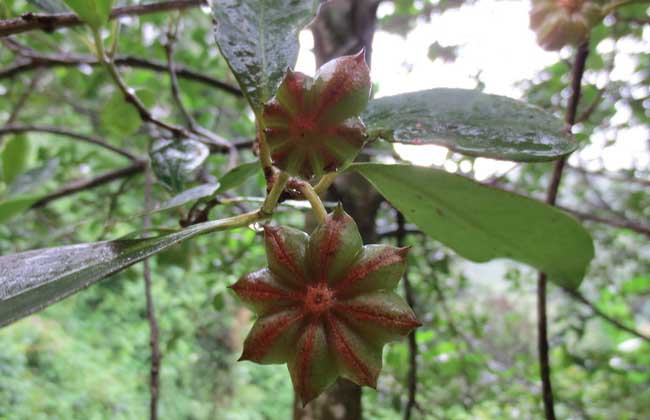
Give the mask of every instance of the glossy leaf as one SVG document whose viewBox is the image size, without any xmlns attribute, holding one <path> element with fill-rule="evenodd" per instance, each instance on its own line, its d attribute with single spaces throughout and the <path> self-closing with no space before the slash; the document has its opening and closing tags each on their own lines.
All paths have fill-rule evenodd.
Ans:
<svg viewBox="0 0 650 420">
<path fill-rule="evenodd" d="M 534 200 L 508 192 L 482 185 L 472 180 L 440 170 L 406 165 L 388 165 L 369 163 L 352 164 L 349 169 L 357 171 L 369 180 L 381 194 L 424 232 L 472 261 L 485 262 L 495 258 L 508 258 L 528 264 L 549 274 L 551 280 L 564 287 L 578 288 L 590 261 L 594 256 L 594 247 L 589 233 L 574 219 L 562 211 Z"/>
<path fill-rule="evenodd" d="M 541 161 L 552 160 L 572 152 L 577 146 L 573 139 L 565 134 L 563 122 L 540 108 L 502 96 L 492 95 L 472 90 L 440 88 L 380 98 L 371 101 L 362 117 L 368 129 L 370 138 L 380 138 L 392 142 L 411 144 L 436 144 L 466 155 L 518 161 Z"/>
<path fill-rule="evenodd" d="M 232 227 L 229 220 L 225 219 L 195 225 L 177 232 L 146 239 L 132 239 L 109 241 L 35 250 L 0 257 L 0 327 L 9 324 L 25 316 L 42 309 L 106 277 L 122 270 L 144 259 L 200 234 L 215 231 L 228 229 Z"/>
<path fill-rule="evenodd" d="M 217 192 L 222 193 L 235 188 L 241 185 L 251 177 L 261 172 L 261 168 L 259 162 L 256 161 L 244 163 L 230 170 L 219 179 L 220 186 Z"/>
<path fill-rule="evenodd" d="M 154 210 L 154 212 L 158 212 L 182 206 L 190 202 L 196 201 L 214 194 L 220 186 L 217 182 L 216 184 L 205 184 L 194 187 L 184 191 L 178 194 Z"/>
<path fill-rule="evenodd" d="M 212 11 L 215 22 L 215 34 L 220 50 L 238 81 L 251 106 L 256 113 L 260 112 L 262 104 L 270 99 L 282 78 L 287 68 L 292 68 L 296 62 L 299 48 L 298 35 L 301 29 L 315 16 L 319 0 L 211 0 Z"/>
<path fill-rule="evenodd" d="M 37 201 L 38 201 L 38 197 L 26 196 L 22 196 L 20 197 L 15 197 L 8 200 L 0 201 L 0 223 L 4 223 L 27 210 Z"/>
<path fill-rule="evenodd" d="M 28 161 L 30 148 L 27 136 L 23 134 L 18 134 L 7 139 L 3 149 L 2 150 L 2 162 L 3 178 L 6 183 L 11 183 L 15 177 L 25 170 Z"/>
<path fill-rule="evenodd" d="M 90 26 L 95 29 L 99 28 L 107 22 L 110 15 L 113 0 L 63 0 L 66 5 L 75 12 L 80 19 Z"/>
<path fill-rule="evenodd" d="M 175 192 L 179 192 L 183 190 L 186 183 L 190 182 L 209 154 L 209 148 L 205 145 L 195 140 L 187 139 L 177 140 L 167 139 L 163 139 L 155 142 L 152 146 L 150 153 L 152 168 L 158 179 L 165 187 Z"/>
</svg>

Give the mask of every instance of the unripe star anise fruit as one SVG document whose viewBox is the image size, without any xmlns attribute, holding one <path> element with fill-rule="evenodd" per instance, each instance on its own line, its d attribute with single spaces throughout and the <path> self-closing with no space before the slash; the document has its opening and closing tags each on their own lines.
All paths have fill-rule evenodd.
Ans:
<svg viewBox="0 0 650 420">
<path fill-rule="evenodd" d="M 263 364 L 287 363 L 295 390 L 305 405 L 319 395 L 340 376 L 359 384 L 375 388 L 382 363 L 382 350 L 385 343 L 406 335 L 420 324 L 411 309 L 401 297 L 393 292 L 405 269 L 405 259 L 408 249 L 382 245 L 363 245 L 356 224 L 340 207 L 329 215 L 310 235 L 295 229 L 284 227 L 265 227 L 265 237 L 268 267 L 244 276 L 230 288 L 259 316 L 245 341 L 241 360 L 248 360 Z"/>
<path fill-rule="evenodd" d="M 596 1 L 591 0 L 533 0 L 533 7 L 530 13 L 530 26 L 536 33 L 538 44 L 547 50 L 558 50 L 567 45 L 578 45 L 587 39 L 590 31 L 602 18 L 602 9 Z"/>
<path fill-rule="evenodd" d="M 369 69 L 362 52 L 357 55 L 340 57 L 323 65 L 312 78 L 302 73 L 288 70 L 274 97 L 263 106 L 262 127 L 275 165 L 290 174 L 308 179 L 337 169 L 345 162 L 354 158 L 363 146 L 365 139 L 365 128 L 359 116 L 366 106 L 369 99 L 370 85 Z"/>
</svg>

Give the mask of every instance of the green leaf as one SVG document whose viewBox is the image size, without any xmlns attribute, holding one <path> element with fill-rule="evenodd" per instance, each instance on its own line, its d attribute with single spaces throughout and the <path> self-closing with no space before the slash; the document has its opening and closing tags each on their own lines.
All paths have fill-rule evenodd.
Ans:
<svg viewBox="0 0 650 420">
<path fill-rule="evenodd" d="M 155 142 L 152 146 L 150 153 L 152 168 L 158 179 L 165 187 L 175 192 L 181 192 L 187 183 L 191 181 L 197 171 L 209 155 L 209 148 L 201 142 L 189 139 L 176 140 L 168 139 L 163 139 Z"/>
<path fill-rule="evenodd" d="M 43 165 L 25 172 L 15 177 L 13 181 L 8 187 L 8 194 L 11 196 L 23 195 L 28 193 L 32 193 L 40 188 L 48 181 L 54 177 L 59 167 L 59 158 L 54 158 L 49 160 Z"/>
<path fill-rule="evenodd" d="M 100 117 L 103 127 L 110 133 L 117 136 L 130 136 L 138 130 L 142 123 L 140 115 L 136 107 L 130 103 L 126 102 L 123 95 L 119 92 L 115 92 L 108 102 L 106 102 L 100 114 Z"/>
<path fill-rule="evenodd" d="M 113 2 L 113 0 L 63 0 L 66 5 L 75 12 L 80 19 L 94 29 L 98 29 L 108 22 Z"/>
<path fill-rule="evenodd" d="M 25 170 L 28 162 L 30 149 L 28 140 L 26 135 L 22 134 L 18 134 L 9 138 L 6 142 L 4 147 L 2 150 L 2 165 L 4 181 L 8 184 L 12 182 L 16 176 Z"/>
<path fill-rule="evenodd" d="M 110 275 L 120 271 L 146 258 L 203 233 L 233 229 L 233 219 L 224 219 L 195 225 L 177 232 L 152 238 L 109 241 L 35 250 L 0 257 L 0 326 L 4 326 L 32 313 L 40 310 Z"/>
<path fill-rule="evenodd" d="M 386 165 L 370 163 L 352 164 L 349 169 L 357 171 L 369 180 L 383 196 L 424 232 L 472 261 L 485 262 L 495 258 L 508 258 L 528 264 L 547 273 L 550 279 L 563 287 L 577 288 L 585 274 L 588 264 L 594 256 L 594 248 L 590 234 L 577 221 L 560 210 L 526 197 L 482 185 L 472 180 L 440 170 L 406 165 Z"/>
<path fill-rule="evenodd" d="M 170 200 L 154 210 L 154 212 L 158 212 L 178 207 L 188 203 L 194 201 L 213 195 L 219 189 L 220 185 L 217 183 L 215 184 L 205 184 L 194 187 L 184 191 L 170 199 Z"/>
<path fill-rule="evenodd" d="M 216 193 L 222 193 L 242 185 L 246 180 L 260 172 L 260 166 L 259 162 L 255 161 L 253 162 L 243 163 L 232 169 L 222 176 L 219 181 L 221 185 Z"/>
<path fill-rule="evenodd" d="M 95 29 L 101 28 L 107 22 L 110 15 L 113 0 L 63 0 L 66 5 L 75 12 L 79 18 L 91 27 Z"/>
<path fill-rule="evenodd" d="M 300 31 L 315 15 L 320 0 L 212 0 L 211 4 L 215 25 L 215 34 L 220 50 L 238 81 L 253 110 L 259 114 L 262 104 L 272 97 L 287 68 L 295 66 L 299 48 L 298 36 Z"/>
<path fill-rule="evenodd" d="M 28 196 L 23 196 L 21 197 L 17 197 L 4 201 L 0 201 L 0 223 L 4 223 L 27 210 L 37 201 L 38 201 L 38 197 Z M 1 290 L 1 284 L 0 287 Z"/>
<path fill-rule="evenodd" d="M 466 155 L 518 161 L 539 161 L 552 160 L 572 152 L 577 146 L 574 140 L 565 133 L 562 121 L 540 108 L 502 96 L 492 95 L 472 90 L 440 88 L 380 98 L 371 101 L 362 117 L 372 138 L 380 137 L 387 141 L 409 144 L 437 144 Z"/>
</svg>

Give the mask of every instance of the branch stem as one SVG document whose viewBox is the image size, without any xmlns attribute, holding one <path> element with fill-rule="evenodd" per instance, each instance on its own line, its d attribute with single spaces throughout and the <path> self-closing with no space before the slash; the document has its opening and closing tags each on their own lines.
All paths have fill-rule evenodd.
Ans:
<svg viewBox="0 0 650 420">
<path fill-rule="evenodd" d="M 19 17 L 5 20 L 0 20 L 0 37 L 36 30 L 42 30 L 50 32 L 60 28 L 76 26 L 84 24 L 74 13 L 45 14 L 33 13 L 26 13 Z M 109 19 L 112 20 L 124 16 L 139 16 L 148 14 L 173 10 L 183 10 L 198 7 L 205 4 L 205 0 L 169 0 L 145 4 L 120 7 L 112 9 Z"/>
<path fill-rule="evenodd" d="M 340 172 L 330 172 L 323 175 L 319 181 L 314 187 L 317 194 L 321 194 L 325 192 L 331 185 L 334 181 L 340 174 Z"/>
<path fill-rule="evenodd" d="M 133 105 L 137 110 L 142 120 L 152 123 L 170 132 L 179 137 L 190 137 L 189 133 L 184 128 L 170 124 L 155 118 L 136 95 L 132 89 L 126 85 L 119 72 L 112 58 L 108 57 L 106 54 L 99 30 L 92 30 L 94 40 L 97 50 L 98 59 L 103 62 L 116 85 L 124 96 L 125 101 Z"/>
<path fill-rule="evenodd" d="M 304 197 L 308 200 L 311 206 L 316 219 L 319 224 L 324 222 L 327 216 L 327 212 L 319 196 L 316 192 L 314 188 L 307 182 L 302 182 L 299 188 Z"/>
<path fill-rule="evenodd" d="M 538 350 L 540 373 L 542 384 L 542 393 L 545 415 L 547 420 L 556 420 L 554 401 L 551 378 L 551 371 L 549 353 L 547 311 L 547 274 L 541 271 L 538 276 L 537 293 L 538 335 Z M 572 73 L 572 94 L 568 102 L 565 118 L 566 130 L 570 133 L 572 127 L 575 123 L 577 110 L 581 95 L 581 86 L 589 50 L 589 41 L 587 40 L 578 47 Z M 549 205 L 555 206 L 564 169 L 566 162 L 566 158 L 560 158 L 555 164 L 547 194 L 546 201 Z"/>
<path fill-rule="evenodd" d="M 280 197 L 286 186 L 289 179 L 289 175 L 285 172 L 279 172 L 276 179 L 263 204 L 260 210 L 261 213 L 269 217 L 272 215 L 278 203 Z"/>
<path fill-rule="evenodd" d="M 150 358 L 150 420 L 158 420 L 158 406 L 160 387 L 160 373 L 162 356 L 161 353 L 159 339 L 159 325 L 156 317 L 154 300 L 152 290 L 151 270 L 148 258 L 143 261 L 143 273 L 147 315 L 150 332 L 150 338 L 149 342 L 151 351 Z M 145 212 L 143 219 L 143 229 L 151 229 L 151 217 L 150 212 L 152 208 L 152 193 L 153 177 L 150 168 L 145 168 L 145 186 L 144 190 Z"/>
</svg>

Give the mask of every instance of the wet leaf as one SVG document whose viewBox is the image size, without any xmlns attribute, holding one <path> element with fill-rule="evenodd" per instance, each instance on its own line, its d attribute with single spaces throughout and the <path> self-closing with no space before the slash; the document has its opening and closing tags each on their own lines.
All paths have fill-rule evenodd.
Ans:
<svg viewBox="0 0 650 420">
<path fill-rule="evenodd" d="M 405 218 L 416 225 L 429 236 L 441 242 L 472 261 L 484 262 L 497 258 L 508 258 L 525 263 L 546 272 L 551 280 L 563 287 L 576 288 L 580 285 L 589 263 L 594 256 L 593 242 L 589 234 L 580 223 L 562 211 L 534 200 L 505 191 L 485 186 L 461 176 L 434 169 L 405 165 L 389 165 L 364 163 L 351 165 L 349 169 L 357 171 L 369 180 L 385 198 L 404 214 Z"/>
<path fill-rule="evenodd" d="M 301 29 L 315 16 L 319 0 L 211 0 L 212 11 L 215 22 L 215 34 L 220 50 L 238 81 L 251 106 L 256 113 L 260 111 L 263 103 L 270 99 L 282 78 L 287 68 L 292 68 L 296 62 L 299 48 L 298 35 Z"/>
<path fill-rule="evenodd" d="M 162 205 L 154 210 L 154 212 L 158 212 L 182 206 L 183 205 L 212 195 L 219 189 L 220 185 L 218 183 L 214 184 L 205 184 L 194 187 L 184 191 L 178 194 Z"/>
<path fill-rule="evenodd" d="M 209 154 L 209 148 L 205 145 L 195 140 L 187 139 L 177 140 L 167 139 L 163 139 L 155 142 L 152 146 L 150 153 L 152 168 L 158 179 L 165 187 L 175 192 L 182 192 L 186 184 L 192 180 L 196 172 L 207 158 Z"/>
<path fill-rule="evenodd" d="M 228 220 L 219 220 L 195 225 L 177 232 L 146 239 L 128 239 L 41 249 L 0 257 L 0 326 L 4 326 L 32 313 L 40 310 L 67 297 L 100 280 L 124 269 L 146 258 L 203 233 L 229 229 Z"/>
<path fill-rule="evenodd" d="M 380 98 L 371 101 L 362 117 L 367 127 L 371 138 L 380 138 L 392 142 L 411 144 L 436 144 L 466 155 L 518 161 L 541 161 L 552 160 L 572 152 L 577 146 L 574 140 L 564 132 L 563 122 L 540 108 L 502 96 L 492 95 L 472 90 L 440 88 Z"/>
</svg>

